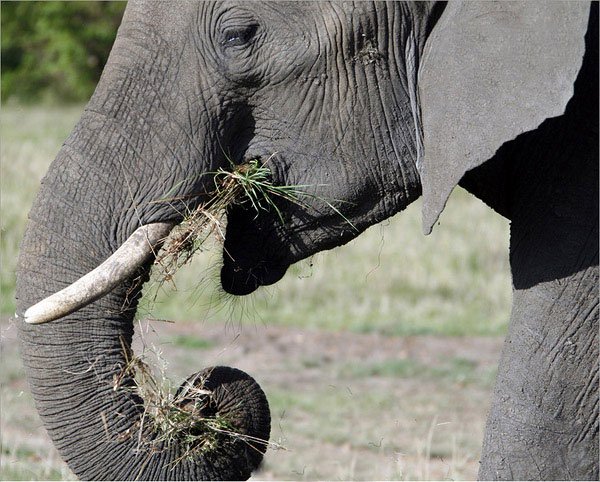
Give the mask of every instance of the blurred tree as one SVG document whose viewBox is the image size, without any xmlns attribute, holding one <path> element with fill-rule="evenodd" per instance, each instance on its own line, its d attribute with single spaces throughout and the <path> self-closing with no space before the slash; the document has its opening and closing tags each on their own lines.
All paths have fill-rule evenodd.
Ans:
<svg viewBox="0 0 600 482">
<path fill-rule="evenodd" d="M 125 2 L 99 1 L 66 1 L 4 2 L 0 3 L 1 13 L 1 98 L 4 103 L 9 98 L 28 103 L 43 100 L 66 102 L 85 101 L 91 96 L 105 64 L 123 14 Z"/>
</svg>

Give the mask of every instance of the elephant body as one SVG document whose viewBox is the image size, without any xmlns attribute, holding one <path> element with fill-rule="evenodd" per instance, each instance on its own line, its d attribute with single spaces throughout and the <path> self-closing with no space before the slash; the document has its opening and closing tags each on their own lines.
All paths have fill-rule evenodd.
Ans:
<svg viewBox="0 0 600 482">
<path fill-rule="evenodd" d="M 62 456 L 79 477 L 87 479 L 237 479 L 249 476 L 262 459 L 242 446 L 186 457 L 181 443 L 139 446 L 144 401 L 134 392 L 127 371 L 136 305 L 162 235 L 109 292 L 96 293 L 44 324 L 35 324 L 32 307 L 98 267 L 144 226 L 172 226 L 209 197 L 212 171 L 258 159 L 269 167 L 274 185 L 306 185 L 309 203 L 278 202 L 278 209 L 257 213 L 242 203 L 229 208 L 221 279 L 224 290 L 241 296 L 280 279 L 291 263 L 342 244 L 424 195 L 424 230 L 429 233 L 458 182 L 512 222 L 510 256 L 514 293 L 510 328 L 501 361 L 483 447 L 481 479 L 598 479 L 598 6 L 582 3 L 455 2 L 450 4 L 393 2 L 139 2 L 128 4 L 113 50 L 93 97 L 42 182 L 20 252 L 17 281 L 17 314 L 24 364 L 40 416 Z M 268 437 L 268 406 L 261 391 L 234 370 L 210 390 L 237 395 L 222 397 L 224 407 L 247 406 L 240 429 Z M 158 435 L 148 428 L 144 436 L 153 441 Z"/>
</svg>

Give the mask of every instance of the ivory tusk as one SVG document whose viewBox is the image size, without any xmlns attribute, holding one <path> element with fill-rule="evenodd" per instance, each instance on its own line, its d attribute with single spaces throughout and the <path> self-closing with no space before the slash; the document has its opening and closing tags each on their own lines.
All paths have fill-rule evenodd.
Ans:
<svg viewBox="0 0 600 482">
<path fill-rule="evenodd" d="M 149 260 L 153 254 L 162 244 L 174 226 L 174 223 L 152 223 L 139 228 L 106 260 L 96 268 L 67 287 L 39 302 L 25 311 L 24 318 L 27 323 L 36 324 L 48 322 L 67 315 L 89 304 L 107 294 L 123 281 L 135 274 L 136 270 Z"/>
</svg>

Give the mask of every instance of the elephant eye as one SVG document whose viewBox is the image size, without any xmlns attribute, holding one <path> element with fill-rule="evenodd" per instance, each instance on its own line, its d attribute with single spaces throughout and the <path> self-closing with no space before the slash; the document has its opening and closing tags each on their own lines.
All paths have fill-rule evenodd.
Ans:
<svg viewBox="0 0 600 482">
<path fill-rule="evenodd" d="M 255 35 L 258 29 L 258 25 L 253 23 L 254 24 L 235 26 L 226 28 L 223 33 L 223 45 L 226 47 L 235 47 L 247 45 Z"/>
</svg>

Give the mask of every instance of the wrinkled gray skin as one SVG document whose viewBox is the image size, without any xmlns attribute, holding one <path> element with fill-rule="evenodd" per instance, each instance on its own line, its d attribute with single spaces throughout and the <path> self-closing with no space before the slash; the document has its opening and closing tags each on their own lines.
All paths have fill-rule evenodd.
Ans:
<svg viewBox="0 0 600 482">
<path fill-rule="evenodd" d="M 240 296 L 279 279 L 291 263 L 348 241 L 370 226 L 398 212 L 424 192 L 426 211 L 442 189 L 446 159 L 427 159 L 437 136 L 426 128 L 431 115 L 452 106 L 453 94 L 443 106 L 426 103 L 433 82 L 425 80 L 424 49 L 449 8 L 431 3 L 175 3 L 130 3 L 102 78 L 81 119 L 59 153 L 42 183 L 21 249 L 17 284 L 18 314 L 93 269 L 118 248 L 138 226 L 157 221 L 182 221 L 181 213 L 202 201 L 212 182 L 204 173 L 255 158 L 269 159 L 274 183 L 310 185 L 313 194 L 332 201 L 353 226 L 320 201 L 309 207 L 281 203 L 284 225 L 270 212 L 256 217 L 242 206 L 230 209 L 222 272 L 223 289 Z M 515 302 L 484 441 L 480 477 L 487 479 L 598 479 L 598 374 L 597 370 L 598 288 L 598 83 L 597 36 L 587 38 L 586 58 L 580 71 L 583 52 L 563 56 L 568 67 L 552 66 L 552 84 L 559 85 L 563 70 L 570 88 L 559 94 L 571 102 L 540 111 L 541 119 L 531 126 L 522 120 L 517 106 L 504 113 L 493 96 L 482 96 L 489 111 L 482 117 L 519 131 L 490 148 L 492 155 L 462 167 L 464 186 L 511 221 L 511 261 Z M 130 346 L 139 284 L 132 280 L 101 299 L 60 320 L 34 326 L 18 321 L 25 366 L 39 413 L 60 453 L 79 477 L 111 479 L 246 478 L 261 459 L 218 453 L 173 465 L 183 449 L 175 445 L 150 453 L 139 448 L 135 436 L 140 418 L 139 399 L 112 387 L 125 362 L 122 346 Z M 497 16 L 479 15 L 467 24 L 485 23 L 474 37 L 480 47 L 496 24 L 521 25 L 511 13 Z M 566 31 L 582 49 L 588 13 L 583 24 Z M 450 145 L 437 148 L 460 169 L 461 158 Z M 433 77 L 441 86 L 462 89 L 462 82 L 444 83 L 443 72 Z M 538 48 L 523 68 L 528 73 L 544 48 Z M 500 85 L 492 79 L 483 79 L 473 90 Z M 477 63 L 467 53 L 453 60 L 463 72 L 462 59 Z M 482 122 L 473 122 L 461 131 L 471 135 Z M 241 391 L 239 403 L 253 405 L 254 401 Z M 535 79 L 540 94 L 553 90 Z M 517 82 L 509 88 L 527 96 Z M 527 41 L 512 51 L 527 52 Z M 486 136 L 472 135 L 474 145 Z M 145 278 L 150 265 L 139 272 Z"/>
</svg>

